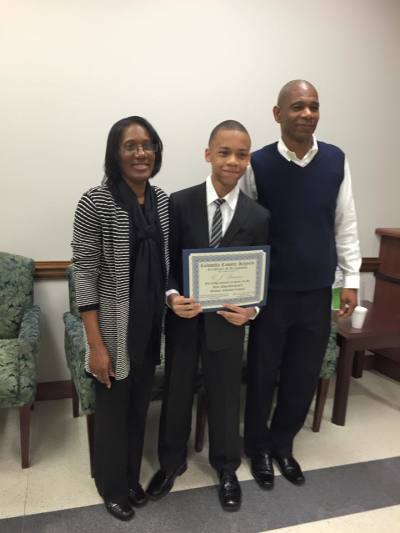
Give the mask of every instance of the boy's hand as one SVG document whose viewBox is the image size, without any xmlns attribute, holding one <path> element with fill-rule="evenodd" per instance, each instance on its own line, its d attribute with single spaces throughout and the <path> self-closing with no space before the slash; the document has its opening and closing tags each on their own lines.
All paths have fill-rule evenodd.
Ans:
<svg viewBox="0 0 400 533">
<path fill-rule="evenodd" d="M 234 325 L 239 326 L 243 325 L 256 315 L 256 311 L 254 307 L 249 307 L 245 308 L 231 304 L 224 304 L 224 308 L 230 311 L 216 311 L 220 315 L 230 323 Z"/>
<path fill-rule="evenodd" d="M 201 313 L 202 309 L 200 304 L 196 303 L 194 299 L 185 297 L 177 294 L 172 294 L 168 296 L 168 305 L 178 317 L 191 319 Z"/>
</svg>

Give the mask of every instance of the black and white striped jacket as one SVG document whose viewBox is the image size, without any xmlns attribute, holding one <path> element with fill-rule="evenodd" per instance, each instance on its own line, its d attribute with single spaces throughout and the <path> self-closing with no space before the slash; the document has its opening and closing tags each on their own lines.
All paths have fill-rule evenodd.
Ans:
<svg viewBox="0 0 400 533">
<path fill-rule="evenodd" d="M 103 340 L 112 359 L 116 379 L 124 379 L 129 375 L 130 363 L 127 348 L 127 337 L 129 313 L 130 274 L 129 218 L 127 212 L 116 203 L 107 185 L 101 185 L 91 189 L 82 196 L 76 209 L 72 242 L 77 304 L 80 311 L 98 310 L 99 325 Z M 169 234 L 168 197 L 160 188 L 153 186 L 155 192 L 165 254 L 166 272 L 169 272 L 169 257 L 168 238 Z M 89 348 L 86 341 L 85 369 L 89 372 Z"/>
</svg>

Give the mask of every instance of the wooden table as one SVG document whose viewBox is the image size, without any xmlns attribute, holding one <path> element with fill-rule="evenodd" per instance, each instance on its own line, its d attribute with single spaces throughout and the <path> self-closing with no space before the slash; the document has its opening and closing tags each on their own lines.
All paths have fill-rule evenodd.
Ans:
<svg viewBox="0 0 400 533">
<path fill-rule="evenodd" d="M 337 370 L 336 385 L 332 418 L 333 423 L 344 426 L 345 422 L 351 375 L 360 378 L 362 371 L 360 364 L 362 357 L 355 357 L 356 353 L 371 350 L 400 347 L 400 311 L 392 310 L 388 311 L 386 307 L 366 302 L 361 303 L 369 309 L 363 329 L 352 329 L 350 319 L 338 321 L 338 344 L 340 348 Z"/>
</svg>

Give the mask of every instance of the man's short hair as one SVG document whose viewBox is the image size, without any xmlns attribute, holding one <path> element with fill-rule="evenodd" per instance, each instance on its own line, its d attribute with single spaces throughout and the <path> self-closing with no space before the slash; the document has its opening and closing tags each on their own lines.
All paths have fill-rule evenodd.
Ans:
<svg viewBox="0 0 400 533">
<path fill-rule="evenodd" d="M 306 85 L 307 87 L 312 89 L 318 94 L 317 90 L 316 89 L 313 84 L 306 80 L 302 79 L 295 79 L 297 80 L 292 80 L 286 83 L 281 89 L 278 96 L 277 102 L 277 106 L 280 107 L 282 106 L 288 94 L 292 89 L 292 88 L 297 86 L 300 85 Z"/>
<path fill-rule="evenodd" d="M 225 120 L 214 127 L 210 135 L 209 140 L 209 145 L 210 145 L 213 139 L 220 130 L 225 129 L 237 131 L 240 131 L 249 135 L 249 134 L 246 128 L 239 122 L 235 120 Z"/>
</svg>

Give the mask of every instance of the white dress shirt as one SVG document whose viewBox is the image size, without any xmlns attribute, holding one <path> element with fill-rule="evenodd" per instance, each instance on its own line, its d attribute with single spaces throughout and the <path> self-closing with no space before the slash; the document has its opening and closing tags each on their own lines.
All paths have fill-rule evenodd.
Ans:
<svg viewBox="0 0 400 533">
<path fill-rule="evenodd" d="M 338 266 L 342 270 L 344 277 L 344 287 L 358 289 L 360 285 L 360 276 L 359 271 L 361 264 L 361 258 L 357 228 L 357 222 L 353 196 L 352 192 L 350 168 L 347 158 L 345 156 L 344 169 L 344 177 L 338 193 L 335 214 L 335 238 L 338 261 Z M 303 158 L 299 159 L 295 153 L 289 150 L 282 139 L 278 140 L 277 148 L 279 152 L 285 159 L 303 167 L 307 166 L 314 158 L 318 151 L 318 143 L 314 135 L 313 138 L 313 145 Z M 258 198 L 254 172 L 249 164 L 246 172 L 240 181 L 240 188 L 249 196 L 254 199 Z"/>
</svg>

